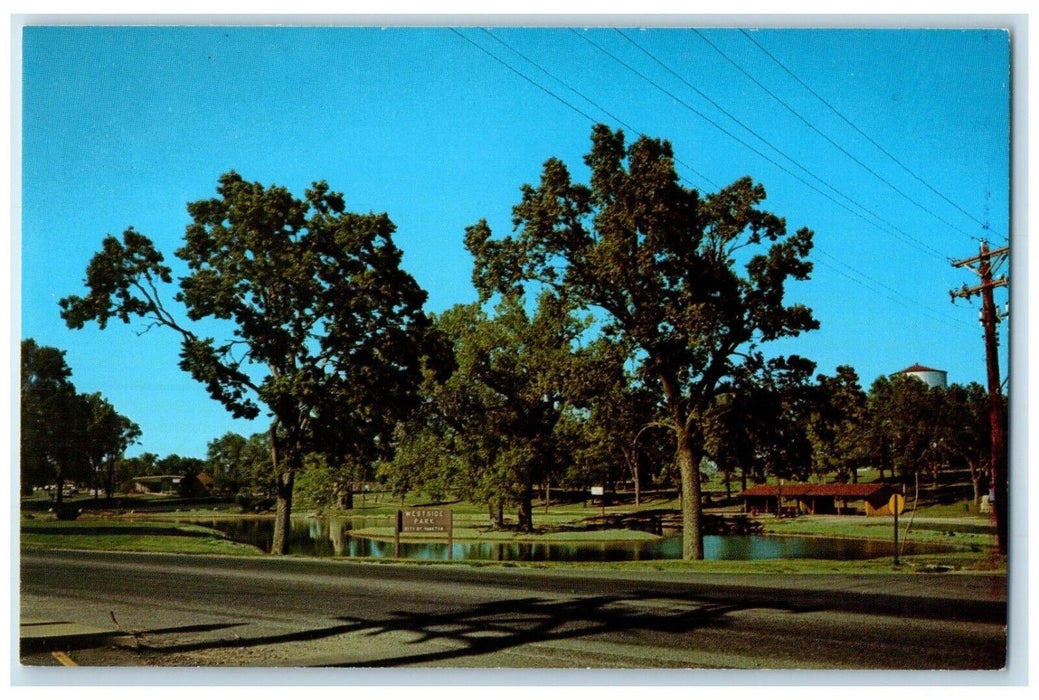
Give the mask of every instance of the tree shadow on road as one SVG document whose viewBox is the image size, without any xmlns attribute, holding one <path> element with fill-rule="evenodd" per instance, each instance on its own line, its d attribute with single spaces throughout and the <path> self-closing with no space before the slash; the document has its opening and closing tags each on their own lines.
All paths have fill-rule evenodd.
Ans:
<svg viewBox="0 0 1039 700">
<path fill-rule="evenodd" d="M 403 632 L 417 636 L 407 646 L 436 642 L 435 649 L 398 654 L 390 658 L 330 665 L 335 666 L 390 667 L 417 664 L 449 666 L 452 660 L 485 655 L 530 644 L 607 635 L 629 635 L 633 643 L 637 643 L 639 635 L 646 632 L 678 635 L 709 627 L 726 627 L 726 615 L 743 607 L 735 604 L 691 603 L 672 599 L 634 598 L 615 596 L 599 596 L 587 598 L 560 600 L 530 598 L 480 604 L 470 609 L 427 614 L 397 611 L 388 620 L 360 622 L 371 636 Z"/>
<path fill-rule="evenodd" d="M 530 597 L 484 603 L 463 609 L 455 608 L 432 613 L 398 610 L 381 619 L 342 616 L 335 618 L 340 624 L 273 635 L 219 640 L 205 640 L 150 647 L 150 651 L 166 654 L 186 653 L 220 649 L 253 647 L 320 640 L 351 633 L 376 637 L 396 633 L 412 637 L 389 656 L 357 659 L 356 646 L 349 660 L 327 662 L 323 666 L 381 668 L 417 664 L 451 667 L 451 662 L 468 657 L 477 657 L 531 644 L 604 635 L 627 637 L 636 645 L 644 633 L 681 635 L 698 629 L 726 627 L 728 614 L 750 606 L 725 602 L 692 601 L 665 594 L 652 595 L 641 591 L 639 595 L 610 595 L 555 598 Z"/>
<path fill-rule="evenodd" d="M 638 645 L 666 643 L 677 649 L 689 646 L 696 632 L 724 630 L 736 622 L 733 613 L 754 609 L 799 615 L 823 610 L 857 612 L 868 608 L 873 614 L 904 615 L 911 600 L 917 617 L 949 619 L 948 603 L 926 606 L 919 600 L 879 594 L 861 594 L 846 600 L 827 592 L 784 592 L 766 588 L 741 588 L 739 597 L 724 587 L 706 585 L 699 587 L 696 594 L 665 586 L 633 586 L 618 593 L 576 592 L 530 596 L 434 610 L 394 610 L 369 616 L 341 615 L 329 619 L 331 624 L 277 634 L 205 640 L 151 646 L 150 651 L 162 654 L 189 653 L 328 640 L 341 635 L 354 635 L 354 639 L 330 642 L 320 653 L 309 652 L 310 659 L 321 658 L 321 666 L 379 668 L 419 665 L 447 668 L 462 666 L 480 667 L 479 658 L 535 644 L 572 640 Z M 385 639 L 383 644 L 364 645 L 363 638 Z M 487 661 L 487 667 L 502 665 L 500 657 Z"/>
</svg>

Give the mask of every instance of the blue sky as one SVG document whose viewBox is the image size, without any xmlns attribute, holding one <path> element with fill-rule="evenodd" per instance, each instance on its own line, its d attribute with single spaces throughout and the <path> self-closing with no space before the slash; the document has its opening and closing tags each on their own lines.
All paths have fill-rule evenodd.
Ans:
<svg viewBox="0 0 1039 700">
<path fill-rule="evenodd" d="M 1002 31 L 959 30 L 770 29 L 541 29 L 297 27 L 35 27 L 23 29 L 21 285 L 21 337 L 64 349 L 79 391 L 99 391 L 144 430 L 140 451 L 203 457 L 208 442 L 229 430 L 249 434 L 265 426 L 234 420 L 177 366 L 177 338 L 158 329 L 142 334 L 143 323 L 68 331 L 58 315 L 58 298 L 83 292 L 84 269 L 103 237 L 131 226 L 151 237 L 172 263 L 187 221 L 186 202 L 213 196 L 219 175 L 233 168 L 250 180 L 287 186 L 298 195 L 314 180 L 327 180 L 354 211 L 387 212 L 396 225 L 406 267 L 428 292 L 431 312 L 474 300 L 470 259 L 462 245 L 463 228 L 485 217 L 497 233 L 507 233 L 521 184 L 536 182 L 544 159 L 561 157 L 582 181 L 592 119 L 672 141 L 685 183 L 708 192 L 747 174 L 767 188 L 766 208 L 785 218 L 791 230 L 806 226 L 816 231 L 813 280 L 791 287 L 790 297 L 811 305 L 823 327 L 781 347 L 814 359 L 823 374 L 850 363 L 864 383 L 917 362 L 948 371 L 952 382 L 985 381 L 978 302 L 950 304 L 948 291 L 977 281 L 948 261 L 976 255 L 980 236 L 1005 246 L 1009 229 L 1009 36 Z M 1004 335 L 1001 369 L 1008 369 Z"/>
</svg>

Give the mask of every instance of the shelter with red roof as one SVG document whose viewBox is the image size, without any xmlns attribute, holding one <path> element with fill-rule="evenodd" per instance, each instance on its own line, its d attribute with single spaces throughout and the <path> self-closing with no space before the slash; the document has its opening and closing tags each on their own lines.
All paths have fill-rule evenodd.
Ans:
<svg viewBox="0 0 1039 700">
<path fill-rule="evenodd" d="M 856 514 L 863 513 L 868 516 L 892 515 L 889 505 L 890 498 L 895 492 L 891 486 L 883 483 L 853 484 L 832 483 L 824 484 L 793 483 L 789 484 L 764 484 L 755 486 L 740 493 L 739 498 L 743 501 L 744 513 L 759 513 L 796 512 L 812 514 Z"/>
</svg>

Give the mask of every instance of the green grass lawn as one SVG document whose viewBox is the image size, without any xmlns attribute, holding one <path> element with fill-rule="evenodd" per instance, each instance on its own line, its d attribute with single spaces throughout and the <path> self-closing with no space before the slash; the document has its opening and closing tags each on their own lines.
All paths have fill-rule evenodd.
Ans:
<svg viewBox="0 0 1039 700">
<path fill-rule="evenodd" d="M 791 534 L 814 536 L 866 538 L 881 540 L 892 540 L 894 535 L 894 525 L 891 517 L 868 518 L 864 516 L 802 516 L 794 518 L 777 519 L 769 517 L 759 518 L 766 532 L 774 534 Z M 899 518 L 899 538 L 921 542 L 947 544 L 965 547 L 993 547 L 996 543 L 995 534 L 986 522 L 929 522 L 918 515 L 919 519 Z"/>
<path fill-rule="evenodd" d="M 22 547 L 41 549 L 80 549 L 114 551 L 130 551 L 193 554 L 230 554 L 246 556 L 255 556 L 264 554 L 258 548 L 232 541 L 216 530 L 190 524 L 148 520 L 132 521 L 112 519 L 82 519 L 74 521 L 64 521 L 35 519 L 22 521 L 20 536 Z"/>
</svg>

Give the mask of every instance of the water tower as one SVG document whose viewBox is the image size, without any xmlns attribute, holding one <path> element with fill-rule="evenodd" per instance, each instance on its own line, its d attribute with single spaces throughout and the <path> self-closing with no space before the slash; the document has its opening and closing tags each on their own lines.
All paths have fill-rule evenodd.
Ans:
<svg viewBox="0 0 1039 700">
<path fill-rule="evenodd" d="M 921 380 L 931 388 L 938 387 L 947 388 L 947 371 L 926 367 L 917 363 L 900 371 L 895 373 L 895 375 L 906 375 L 915 377 Z"/>
</svg>

